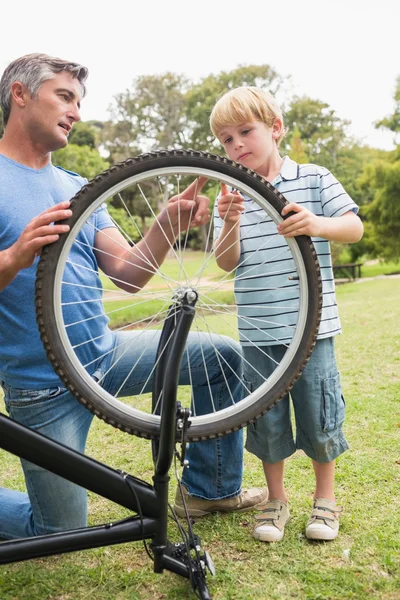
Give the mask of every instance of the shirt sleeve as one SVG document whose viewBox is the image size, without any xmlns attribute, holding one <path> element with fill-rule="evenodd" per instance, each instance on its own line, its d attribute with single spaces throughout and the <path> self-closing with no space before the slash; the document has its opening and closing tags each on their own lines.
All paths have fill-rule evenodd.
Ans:
<svg viewBox="0 0 400 600">
<path fill-rule="evenodd" d="M 358 206 L 347 193 L 339 181 L 328 171 L 325 168 L 320 176 L 320 197 L 323 215 L 327 217 L 338 217 L 352 210 L 357 215 L 359 208 Z"/>
<path fill-rule="evenodd" d="M 107 207 L 104 202 L 95 212 L 96 220 L 96 229 L 99 231 L 103 229 L 112 227 L 115 228 L 116 226 L 108 212 Z"/>
</svg>

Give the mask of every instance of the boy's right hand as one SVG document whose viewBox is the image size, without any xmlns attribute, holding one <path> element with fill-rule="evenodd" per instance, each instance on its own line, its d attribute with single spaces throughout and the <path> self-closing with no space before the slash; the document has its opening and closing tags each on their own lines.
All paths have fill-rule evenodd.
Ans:
<svg viewBox="0 0 400 600">
<path fill-rule="evenodd" d="M 221 193 L 218 198 L 218 212 L 220 217 L 225 223 L 236 224 L 240 219 L 241 214 L 244 210 L 244 198 L 238 191 L 230 192 L 227 185 L 223 183 L 220 184 L 221 189 Z"/>
</svg>

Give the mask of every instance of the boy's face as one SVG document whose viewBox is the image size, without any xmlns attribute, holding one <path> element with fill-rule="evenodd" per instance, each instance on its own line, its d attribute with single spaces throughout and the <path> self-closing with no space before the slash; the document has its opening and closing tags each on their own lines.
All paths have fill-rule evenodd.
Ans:
<svg viewBox="0 0 400 600">
<path fill-rule="evenodd" d="M 279 155 L 276 140 L 279 137 L 282 125 L 277 118 L 273 127 L 268 127 L 265 123 L 257 121 L 250 122 L 238 125 L 225 126 L 218 136 L 229 158 L 250 168 L 265 177 L 268 172 L 271 161 Z"/>
</svg>

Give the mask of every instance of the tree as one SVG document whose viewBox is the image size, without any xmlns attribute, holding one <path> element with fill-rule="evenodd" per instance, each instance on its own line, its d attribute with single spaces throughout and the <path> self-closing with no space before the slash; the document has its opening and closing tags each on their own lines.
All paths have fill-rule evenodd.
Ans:
<svg viewBox="0 0 400 600">
<path fill-rule="evenodd" d="M 394 132 L 395 134 L 400 132 L 400 75 L 396 81 L 394 96 L 395 106 L 393 114 L 386 117 L 375 123 L 376 128 L 383 128 L 388 129 Z"/>
<path fill-rule="evenodd" d="M 373 226 L 373 231 L 371 236 L 376 256 L 389 260 L 400 261 L 400 154 L 399 149 L 392 153 L 392 162 L 377 160 L 367 167 L 363 176 L 361 183 L 374 191 L 373 201 L 363 209 L 368 220 Z"/>
<path fill-rule="evenodd" d="M 282 143 L 282 147 L 290 151 L 294 134 L 301 138 L 305 153 L 309 156 L 309 161 L 326 167 L 331 170 L 335 170 L 340 149 L 348 145 L 350 141 L 346 130 L 350 122 L 339 118 L 329 104 L 304 96 L 302 97 L 294 97 L 285 113 L 284 120 L 288 132 Z"/>
<path fill-rule="evenodd" d="M 81 122 L 74 123 L 73 127 L 69 135 L 69 144 L 72 144 L 80 146 L 87 146 L 91 148 L 96 148 L 96 129 L 87 122 Z"/>
<path fill-rule="evenodd" d="M 308 156 L 306 150 L 306 145 L 303 141 L 301 137 L 300 131 L 297 124 L 294 129 L 293 133 L 291 137 L 290 152 L 290 157 L 296 162 L 300 164 L 309 162 Z"/>
<path fill-rule="evenodd" d="M 188 83 L 184 76 L 171 73 L 166 73 L 159 76 L 142 76 L 134 80 L 132 88 L 114 97 L 113 102 L 110 107 L 110 120 L 105 126 L 103 136 L 103 144 L 110 154 L 110 161 L 115 162 L 142 152 L 162 148 L 182 147 L 185 143 L 185 132 L 186 128 L 184 104 L 185 100 L 184 96 Z"/>
<path fill-rule="evenodd" d="M 106 160 L 102 158 L 97 150 L 88 146 L 79 146 L 74 144 L 70 144 L 62 149 L 57 151 L 52 154 L 52 161 L 54 165 L 63 167 L 67 170 L 77 173 L 89 180 L 104 170 L 108 168 L 109 164 Z"/>
</svg>

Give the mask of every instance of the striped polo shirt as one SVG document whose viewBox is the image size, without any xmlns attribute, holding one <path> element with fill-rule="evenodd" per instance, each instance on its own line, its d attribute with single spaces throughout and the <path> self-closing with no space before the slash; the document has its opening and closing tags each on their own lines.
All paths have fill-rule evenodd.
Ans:
<svg viewBox="0 0 400 600">
<path fill-rule="evenodd" d="M 238 310 L 238 328 L 242 345 L 266 346 L 290 343 L 297 322 L 299 299 L 299 290 L 294 261 L 288 245 L 284 237 L 278 234 L 274 223 L 258 205 L 249 198 L 245 196 L 245 208 L 240 220 L 240 240 L 241 254 L 235 277 L 235 297 Z M 271 184 L 282 193 L 288 202 L 293 202 L 306 207 L 309 211 L 319 216 L 330 217 L 338 217 L 349 211 L 358 212 L 358 207 L 333 175 L 326 168 L 311 164 L 298 164 L 285 156 L 280 172 Z M 329 241 L 321 238 L 311 238 L 314 244 L 320 265 L 323 287 L 323 307 L 318 339 L 327 338 L 341 333 L 341 329 L 335 292 L 335 287 Z M 223 223 L 218 214 L 218 206 L 216 201 L 214 212 L 214 239 L 218 239 Z"/>
</svg>

